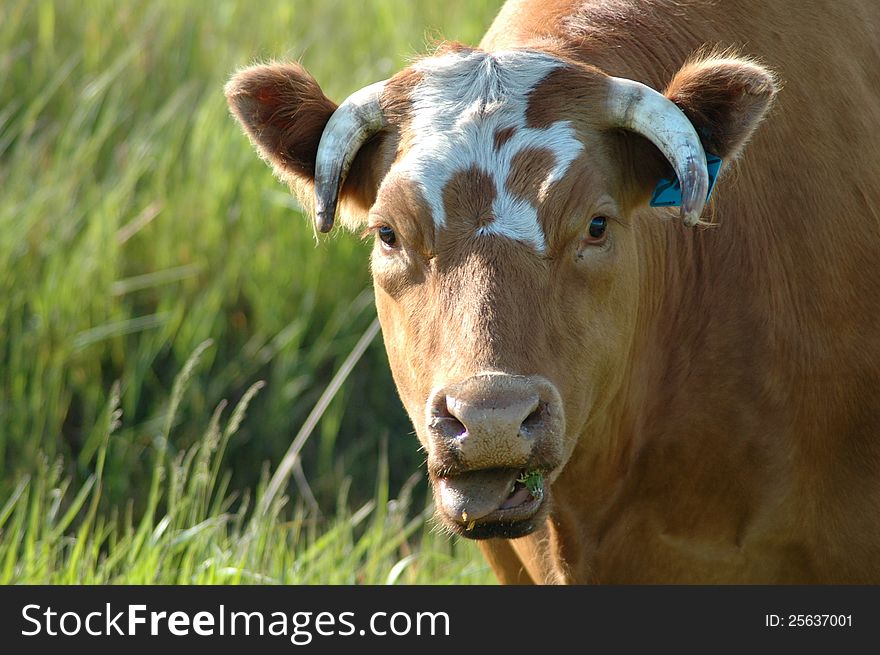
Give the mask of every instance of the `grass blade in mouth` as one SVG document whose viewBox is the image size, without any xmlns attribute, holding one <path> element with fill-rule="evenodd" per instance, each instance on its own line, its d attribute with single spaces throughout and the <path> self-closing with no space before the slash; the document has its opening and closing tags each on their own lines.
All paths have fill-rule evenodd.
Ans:
<svg viewBox="0 0 880 655">
<path fill-rule="evenodd" d="M 531 471 L 525 472 L 516 480 L 525 486 L 535 499 L 543 499 L 544 491 L 543 474 L 538 470 L 533 470 Z"/>
</svg>

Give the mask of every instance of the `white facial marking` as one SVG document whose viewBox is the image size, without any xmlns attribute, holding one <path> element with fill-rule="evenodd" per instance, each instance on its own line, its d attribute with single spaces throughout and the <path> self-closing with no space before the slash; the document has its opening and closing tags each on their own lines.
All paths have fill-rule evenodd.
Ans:
<svg viewBox="0 0 880 655">
<path fill-rule="evenodd" d="M 476 51 L 449 54 L 421 61 L 415 68 L 424 75 L 412 94 L 413 112 L 411 127 L 413 138 L 408 151 L 395 168 L 400 174 L 419 184 L 432 211 L 436 228 L 444 228 L 447 219 L 443 202 L 443 190 L 454 174 L 472 168 L 477 168 L 488 174 L 495 182 L 496 194 L 493 204 L 494 221 L 478 229 L 478 234 L 496 234 L 526 243 L 543 254 L 546 244 L 536 205 L 512 195 L 505 186 L 514 156 L 526 148 L 552 152 L 556 164 L 539 186 L 539 203 L 552 184 L 562 178 L 583 147 L 570 122 L 559 121 L 545 128 L 526 127 L 526 113 L 531 90 L 562 62 L 546 54 L 526 51 L 506 51 L 491 53 Z M 513 135 L 496 150 L 495 143 L 496 131 L 514 128 Z"/>
</svg>

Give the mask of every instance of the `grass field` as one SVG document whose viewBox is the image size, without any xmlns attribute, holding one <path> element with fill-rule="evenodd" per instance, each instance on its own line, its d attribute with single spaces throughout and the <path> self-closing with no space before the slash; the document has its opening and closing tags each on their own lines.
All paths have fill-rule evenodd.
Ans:
<svg viewBox="0 0 880 655">
<path fill-rule="evenodd" d="M 268 59 L 300 59 L 334 99 L 394 72 L 438 37 L 476 43 L 501 1 L 281 0 L 261 3 L 154 0 L 140 2 L 4 0 L 0 14 L 0 583 L 469 583 L 493 581 L 473 544 L 451 540 L 432 526 L 421 454 L 392 384 L 380 337 L 373 340 L 304 440 L 292 484 L 285 478 L 278 494 L 270 480 L 286 450 L 375 316 L 365 245 L 352 235 L 336 234 L 318 244 L 294 200 L 257 157 L 229 114 L 221 88 L 237 67 Z"/>
</svg>

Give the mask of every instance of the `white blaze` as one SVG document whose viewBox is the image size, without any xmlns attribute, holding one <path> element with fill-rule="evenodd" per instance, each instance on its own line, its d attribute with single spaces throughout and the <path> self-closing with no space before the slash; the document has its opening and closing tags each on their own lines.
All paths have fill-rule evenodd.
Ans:
<svg viewBox="0 0 880 655">
<path fill-rule="evenodd" d="M 477 231 L 481 234 L 496 234 L 529 244 L 540 253 L 546 249 L 545 237 L 538 219 L 537 207 L 509 192 L 506 183 L 514 157 L 525 149 L 538 149 L 552 152 L 556 162 L 548 176 L 539 183 L 539 199 L 545 195 L 550 185 L 562 178 L 583 147 L 569 121 L 560 121 L 543 128 L 526 127 L 526 115 L 530 91 L 562 62 L 546 54 L 526 51 L 504 51 L 491 54 L 477 51 L 448 54 L 421 61 L 415 68 L 423 74 L 412 95 L 413 113 L 411 128 L 413 138 L 409 150 L 395 168 L 397 172 L 419 184 L 432 211 L 436 228 L 445 227 L 447 218 L 443 204 L 443 190 L 454 174 L 475 167 L 489 175 L 494 181 L 496 192 L 493 208 L 495 220 Z M 514 128 L 513 136 L 495 150 L 495 135 L 497 131 Z"/>
</svg>

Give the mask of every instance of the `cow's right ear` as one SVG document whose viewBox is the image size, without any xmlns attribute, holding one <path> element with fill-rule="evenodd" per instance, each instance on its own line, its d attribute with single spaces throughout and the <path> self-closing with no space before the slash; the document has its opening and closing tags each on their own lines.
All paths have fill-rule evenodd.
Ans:
<svg viewBox="0 0 880 655">
<path fill-rule="evenodd" d="M 260 155 L 272 168 L 276 175 L 286 183 L 313 182 L 317 149 L 325 125 L 336 108 L 336 104 L 325 96 L 318 84 L 308 72 L 296 63 L 256 65 L 238 72 L 226 85 L 224 90 L 231 109 Z"/>
<path fill-rule="evenodd" d="M 325 96 L 319 85 L 307 71 L 296 63 L 254 65 L 235 74 L 226 85 L 224 91 L 231 109 L 259 154 L 271 167 L 276 175 L 290 186 L 293 193 L 310 212 L 313 208 L 314 200 L 313 196 L 316 157 L 322 133 L 337 105 Z M 379 154 L 378 143 L 364 144 L 355 160 L 339 197 L 349 209 L 366 211 L 374 202 L 379 180 L 377 162 L 373 161 Z"/>
</svg>

